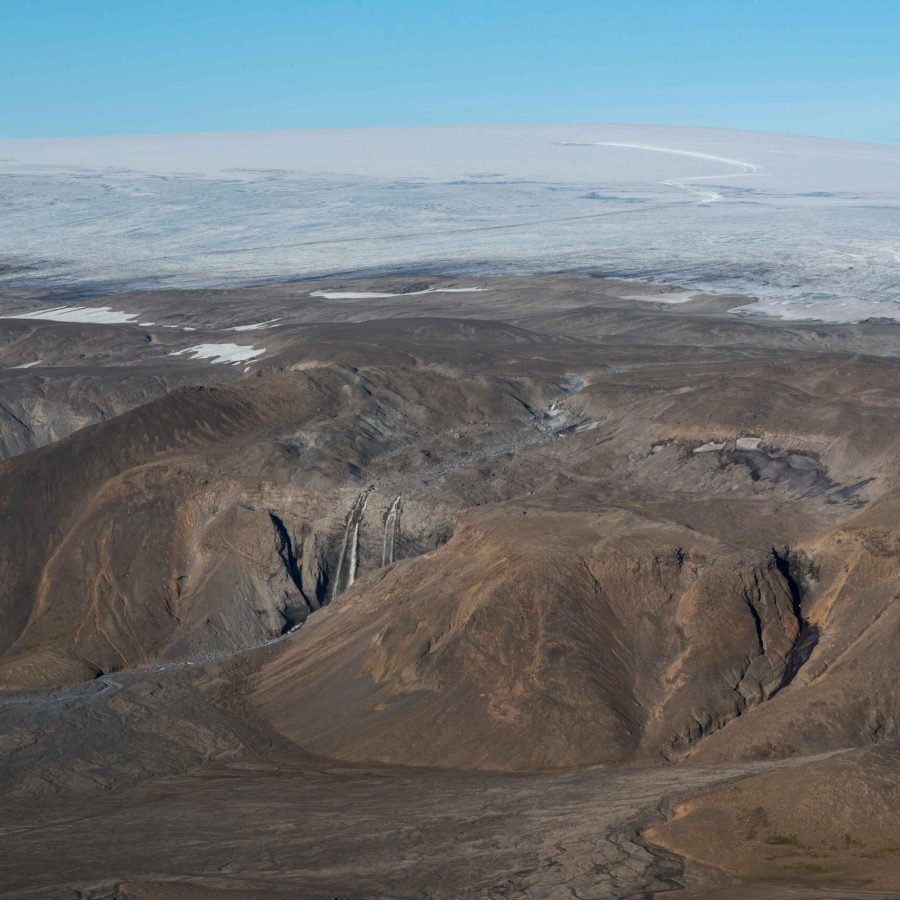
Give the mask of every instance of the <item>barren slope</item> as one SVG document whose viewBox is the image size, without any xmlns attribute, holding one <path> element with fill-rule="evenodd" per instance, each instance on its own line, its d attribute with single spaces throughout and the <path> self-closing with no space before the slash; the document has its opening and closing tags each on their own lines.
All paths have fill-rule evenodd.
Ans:
<svg viewBox="0 0 900 900">
<path fill-rule="evenodd" d="M 786 898 L 817 890 L 900 892 L 891 842 L 900 708 L 895 672 L 900 610 L 900 381 L 894 357 L 900 329 L 726 319 L 722 297 L 667 308 L 627 299 L 631 284 L 562 276 L 492 281 L 485 292 L 356 298 L 356 293 L 430 289 L 432 282 L 346 283 L 346 300 L 313 296 L 319 286 L 123 296 L 120 307 L 177 327 L 116 338 L 116 325 L 0 323 L 16 366 L 39 350 L 55 364 L 6 373 L 0 436 L 9 458 L 0 463 L 0 702 L 5 796 L 16 804 L 1 830 L 10 887 L 24 896 L 167 896 L 175 879 L 198 889 L 349 895 L 524 896 L 630 896 L 673 889 L 746 892 L 753 879 L 782 879 Z M 239 366 L 186 357 L 181 350 L 230 341 L 263 346 L 266 352 Z M 78 819 L 134 838 L 99 861 L 86 859 Z M 650 823 L 670 853 L 649 846 L 639 831 Z M 74 848 L 40 868 L 51 840 Z M 232 329 L 277 318 L 279 325 L 236 334 Z"/>
</svg>

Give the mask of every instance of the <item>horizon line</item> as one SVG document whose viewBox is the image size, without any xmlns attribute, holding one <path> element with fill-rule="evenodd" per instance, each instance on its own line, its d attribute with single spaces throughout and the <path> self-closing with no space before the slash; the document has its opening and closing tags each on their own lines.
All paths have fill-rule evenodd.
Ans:
<svg viewBox="0 0 900 900">
<path fill-rule="evenodd" d="M 585 121 L 562 120 L 558 121 L 529 121 L 461 122 L 422 124 L 335 126 L 324 127 L 306 126 L 288 128 L 230 129 L 187 131 L 117 132 L 88 134 L 34 135 L 0 135 L 0 141 L 20 142 L 57 141 L 128 140 L 146 138 L 218 136 L 227 135 L 282 134 L 304 132 L 354 132 L 365 131 L 467 129 L 488 129 L 506 127 L 549 127 L 556 126 L 579 127 L 629 127 L 646 128 L 651 127 L 689 129 L 700 131 L 725 132 L 804 138 L 854 144 L 870 144 L 881 147 L 900 147 L 900 140 L 880 140 L 839 137 L 812 133 L 711 125 L 698 125 L 671 122 Z"/>
</svg>

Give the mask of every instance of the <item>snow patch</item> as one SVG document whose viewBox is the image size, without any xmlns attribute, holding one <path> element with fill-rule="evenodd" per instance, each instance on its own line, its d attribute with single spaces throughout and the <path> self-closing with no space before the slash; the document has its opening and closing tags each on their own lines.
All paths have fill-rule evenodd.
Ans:
<svg viewBox="0 0 900 900">
<path fill-rule="evenodd" d="M 172 356 L 178 356 L 184 354 L 189 354 L 191 359 L 208 359 L 214 364 L 224 363 L 237 364 L 260 356 L 266 352 L 266 348 L 255 348 L 250 346 L 231 343 L 205 343 L 168 354 Z"/>
<path fill-rule="evenodd" d="M 232 327 L 230 330 L 240 332 L 257 330 L 272 327 L 278 322 L 281 321 L 281 318 L 276 318 L 262 322 L 237 326 Z"/>
<path fill-rule="evenodd" d="M 651 302 L 659 302 L 669 304 L 679 304 L 689 302 L 699 295 L 693 292 L 677 291 L 667 291 L 653 294 L 639 294 L 625 295 L 623 299 Z"/>
<path fill-rule="evenodd" d="M 352 292 L 330 291 L 313 291 L 310 296 L 328 299 L 359 299 L 416 296 L 435 293 L 459 293 L 482 292 L 489 289 L 482 287 L 465 287 L 461 288 L 433 288 L 417 291 L 395 293 L 383 292 Z"/>
<path fill-rule="evenodd" d="M 132 321 L 138 318 L 140 314 L 117 311 L 109 307 L 73 307 L 63 306 L 45 310 L 35 310 L 24 313 L 12 315 L 0 315 L 0 318 L 27 320 L 36 320 L 89 324 L 136 324 Z"/>
<path fill-rule="evenodd" d="M 725 449 L 727 441 L 719 443 L 715 442 L 708 442 L 696 448 L 694 448 L 693 453 L 700 453 L 721 451 Z"/>
</svg>

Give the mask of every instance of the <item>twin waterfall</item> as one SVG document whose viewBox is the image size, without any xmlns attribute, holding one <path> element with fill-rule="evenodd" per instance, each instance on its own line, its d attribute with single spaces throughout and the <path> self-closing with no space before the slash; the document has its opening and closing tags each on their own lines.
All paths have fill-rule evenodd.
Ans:
<svg viewBox="0 0 900 900">
<path fill-rule="evenodd" d="M 347 517 L 331 594 L 331 600 L 353 584 L 357 576 L 359 561 L 359 533 L 369 496 L 370 489 L 359 494 Z M 401 509 L 401 497 L 397 496 L 389 508 L 385 522 L 382 553 L 382 566 L 393 563 L 396 531 Z"/>
</svg>

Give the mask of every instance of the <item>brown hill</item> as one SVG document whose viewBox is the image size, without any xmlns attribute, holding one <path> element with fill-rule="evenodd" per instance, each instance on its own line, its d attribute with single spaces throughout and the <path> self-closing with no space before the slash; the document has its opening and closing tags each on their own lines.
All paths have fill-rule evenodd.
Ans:
<svg viewBox="0 0 900 900">
<path fill-rule="evenodd" d="M 892 859 L 900 706 L 895 677 L 900 589 L 900 386 L 896 328 L 739 320 L 725 313 L 729 298 L 701 298 L 677 309 L 643 305 L 622 296 L 628 285 L 565 276 L 494 280 L 485 292 L 341 300 L 310 296 L 317 285 L 127 296 L 115 302 L 165 324 L 116 340 L 115 326 L 9 325 L 0 347 L 11 366 L 45 355 L 50 364 L 3 372 L 0 388 L 0 529 L 0 748 L 7 762 L 0 784 L 16 822 L 2 828 L 1 872 L 21 895 L 142 896 L 177 889 L 314 896 L 557 896 L 566 884 L 580 896 L 625 897 L 690 887 L 697 896 L 752 896 L 753 878 L 788 899 L 827 887 L 848 897 L 900 888 Z M 245 368 L 171 356 L 193 343 L 252 340 L 231 329 L 277 317 L 278 325 L 247 333 L 266 351 Z M 94 863 L 89 850 L 109 830 L 128 835 Z"/>
</svg>

